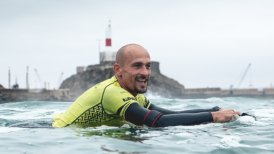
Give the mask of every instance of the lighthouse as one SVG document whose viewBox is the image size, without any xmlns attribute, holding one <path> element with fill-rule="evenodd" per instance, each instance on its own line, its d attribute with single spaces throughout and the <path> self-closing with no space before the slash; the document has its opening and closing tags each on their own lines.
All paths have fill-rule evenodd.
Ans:
<svg viewBox="0 0 274 154">
<path fill-rule="evenodd" d="M 112 43 L 111 34 L 111 22 L 110 20 L 106 30 L 105 46 L 107 47 L 111 47 Z"/>
<path fill-rule="evenodd" d="M 111 22 L 110 20 L 106 29 L 105 36 L 105 46 L 103 51 L 100 51 L 100 63 L 113 62 L 115 61 L 116 53 L 116 52 L 112 50 L 112 44 L 111 29 Z"/>
</svg>

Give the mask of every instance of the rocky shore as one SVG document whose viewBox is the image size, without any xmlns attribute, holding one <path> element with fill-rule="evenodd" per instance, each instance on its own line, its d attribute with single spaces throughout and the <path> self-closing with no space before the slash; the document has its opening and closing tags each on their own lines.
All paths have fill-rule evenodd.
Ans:
<svg viewBox="0 0 274 154">
<path fill-rule="evenodd" d="M 64 80 L 58 90 L 34 89 L 6 89 L 0 84 L 0 103 L 8 102 L 23 101 L 36 101 L 34 100 L 43 101 L 73 101 L 86 90 L 98 83 L 113 76 L 114 74 L 112 66 L 114 62 L 104 62 L 99 64 L 93 65 L 86 67 L 77 68 L 77 73 Z M 210 88 L 186 88 L 178 82 L 162 74 L 160 70 L 159 63 L 154 61 L 151 66 L 152 72 L 149 84 L 148 94 L 157 95 L 163 97 L 170 98 L 193 99 L 201 98 L 218 97 L 259 97 L 263 98 L 268 97 L 274 98 L 274 88 L 270 88 L 258 89 L 254 88 L 242 89 L 232 89 Z"/>
<path fill-rule="evenodd" d="M 82 71 L 75 74 L 63 81 L 63 82 L 60 87 L 62 89 L 70 89 L 70 95 L 71 93 L 73 100 L 86 90 L 99 82 L 100 82 L 113 76 L 114 74 L 112 66 L 114 64 L 111 62 L 106 62 L 99 64 L 95 65 L 91 65 Z M 157 62 L 153 61 L 151 66 L 152 72 L 152 73 L 149 84 L 148 93 L 153 93 L 151 94 L 159 95 L 165 97 L 174 97 L 178 98 L 182 96 L 184 90 L 184 86 L 178 82 L 162 74 L 161 73 L 159 67 L 159 62 Z"/>
<path fill-rule="evenodd" d="M 160 72 L 160 68 L 159 63 L 154 61 L 152 64 L 152 73 L 149 84 L 148 93 L 151 94 L 169 98 L 195 99 L 199 98 L 220 97 L 263 97 L 261 98 L 268 97 L 274 97 L 274 88 L 255 89 L 257 88 L 237 89 L 232 89 L 210 88 L 186 88 L 178 82 L 164 75 Z M 109 63 L 104 63 L 95 65 L 91 65 L 82 70 L 68 78 L 61 84 L 61 89 L 70 89 L 70 94 L 73 100 L 86 90 L 99 82 L 100 82 L 113 76 L 114 74 L 112 67 L 113 63 Z"/>
<path fill-rule="evenodd" d="M 27 89 L 5 89 L 4 87 L 0 87 L 0 103 L 8 102 L 23 101 L 37 101 L 35 100 L 44 101 L 73 101 L 81 94 L 86 90 L 98 83 L 115 75 L 112 68 L 113 62 L 105 62 L 100 64 L 95 65 L 91 65 L 71 76 L 63 81 L 59 89 L 58 90 L 34 89 L 33 90 Z M 150 78 L 148 93 L 163 96 L 161 97 L 180 98 L 183 94 L 184 86 L 178 82 L 162 74 L 161 73 L 159 67 L 159 62 L 152 62 L 151 66 L 152 70 L 151 79 Z"/>
</svg>

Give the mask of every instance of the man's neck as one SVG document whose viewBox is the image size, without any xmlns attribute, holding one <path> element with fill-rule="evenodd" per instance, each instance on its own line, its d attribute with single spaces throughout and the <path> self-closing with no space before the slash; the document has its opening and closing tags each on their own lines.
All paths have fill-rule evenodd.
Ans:
<svg viewBox="0 0 274 154">
<path fill-rule="evenodd" d="M 131 92 L 130 89 L 129 91 L 127 87 L 126 89 L 126 87 L 122 80 L 121 81 L 121 77 L 120 79 L 119 77 L 115 75 L 116 78 L 120 86 L 121 87 L 127 91 L 135 97 L 136 97 L 138 93 Z"/>
</svg>

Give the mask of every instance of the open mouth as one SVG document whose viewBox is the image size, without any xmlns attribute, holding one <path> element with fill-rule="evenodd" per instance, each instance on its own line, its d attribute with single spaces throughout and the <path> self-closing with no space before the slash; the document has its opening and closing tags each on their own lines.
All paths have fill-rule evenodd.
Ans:
<svg viewBox="0 0 274 154">
<path fill-rule="evenodd" d="M 138 83 L 136 84 L 139 84 L 142 88 L 143 86 L 143 88 L 147 86 L 148 80 L 148 78 L 144 77 L 136 77 L 135 81 Z"/>
<path fill-rule="evenodd" d="M 144 77 L 136 77 L 135 81 L 136 80 L 138 82 L 142 82 L 146 83 L 148 80 L 148 78 Z"/>
<path fill-rule="evenodd" d="M 137 82 L 147 82 L 147 79 L 136 79 Z"/>
</svg>

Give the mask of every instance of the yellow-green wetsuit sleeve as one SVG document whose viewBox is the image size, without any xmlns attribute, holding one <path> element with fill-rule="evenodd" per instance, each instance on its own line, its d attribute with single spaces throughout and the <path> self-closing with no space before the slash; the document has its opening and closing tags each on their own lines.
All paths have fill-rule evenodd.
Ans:
<svg viewBox="0 0 274 154">
<path fill-rule="evenodd" d="M 102 104 L 105 110 L 108 114 L 114 114 L 118 115 L 124 119 L 125 119 L 125 112 L 131 103 L 139 103 L 141 106 L 146 107 L 144 106 L 149 106 L 149 102 L 143 102 L 147 99 L 145 97 L 139 96 L 138 95 L 135 97 L 132 95 L 127 91 L 120 87 L 113 86 L 108 88 L 107 88 L 104 95 L 103 94 Z M 120 111 L 119 113 L 117 112 Z"/>
<path fill-rule="evenodd" d="M 140 105 L 148 109 L 149 108 L 151 104 L 149 100 L 142 94 L 138 94 L 136 97 L 136 98 L 139 103 L 139 105 Z"/>
</svg>

